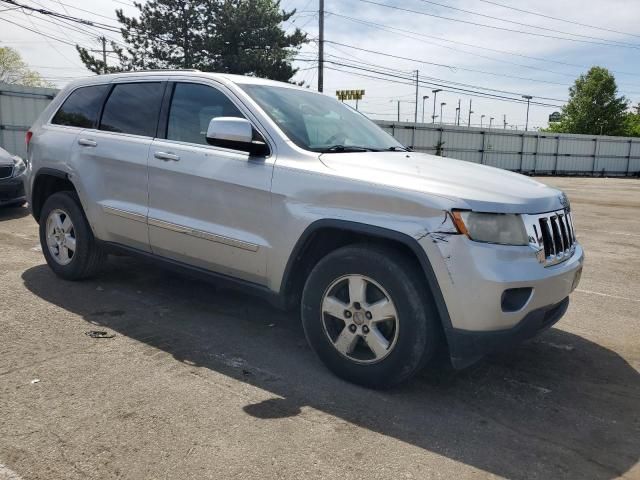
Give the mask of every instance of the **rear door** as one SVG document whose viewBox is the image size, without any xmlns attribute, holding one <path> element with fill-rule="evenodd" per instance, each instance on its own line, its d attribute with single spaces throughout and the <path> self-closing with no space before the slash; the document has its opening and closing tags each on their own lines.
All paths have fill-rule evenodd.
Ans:
<svg viewBox="0 0 640 480">
<path fill-rule="evenodd" d="M 217 117 L 245 117 L 251 121 L 250 113 L 223 87 L 213 82 L 184 80 L 169 84 L 164 114 L 167 123 L 161 124 L 161 135 L 153 141 L 149 155 L 149 232 L 152 252 L 176 260 L 263 285 L 266 277 L 266 255 L 270 246 L 265 238 L 265 231 L 270 224 L 271 210 L 270 192 L 274 155 L 259 158 L 251 156 L 246 152 L 207 145 L 206 132 L 210 119 Z"/>
<path fill-rule="evenodd" d="M 122 82 L 114 82 L 103 106 L 98 129 L 84 130 L 77 138 L 75 148 L 80 152 L 79 173 L 91 195 L 95 209 L 93 227 L 100 239 L 150 252 L 147 225 L 148 203 L 148 175 L 147 162 L 150 145 L 156 134 L 159 114 L 166 82 L 153 79 Z"/>
</svg>

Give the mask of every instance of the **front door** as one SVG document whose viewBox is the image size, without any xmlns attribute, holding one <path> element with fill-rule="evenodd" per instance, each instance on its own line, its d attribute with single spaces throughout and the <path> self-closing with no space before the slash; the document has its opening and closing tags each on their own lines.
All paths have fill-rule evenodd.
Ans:
<svg viewBox="0 0 640 480">
<path fill-rule="evenodd" d="M 156 254 L 192 265 L 260 284 L 266 284 L 266 256 L 270 246 L 265 236 L 270 217 L 270 193 L 273 164 L 273 158 L 254 158 L 245 152 L 207 145 L 206 132 L 210 119 L 217 117 L 244 117 L 240 109 L 220 87 L 203 83 L 177 82 L 171 85 L 171 101 L 168 106 L 163 138 L 157 138 L 152 142 L 149 154 L 149 235 L 152 251 Z"/>
</svg>

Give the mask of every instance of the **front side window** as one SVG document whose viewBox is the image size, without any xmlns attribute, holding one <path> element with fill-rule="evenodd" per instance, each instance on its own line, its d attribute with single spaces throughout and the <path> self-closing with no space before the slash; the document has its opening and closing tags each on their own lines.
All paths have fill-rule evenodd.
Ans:
<svg viewBox="0 0 640 480">
<path fill-rule="evenodd" d="M 220 91 L 214 88 L 200 84 L 182 83 L 176 83 L 169 112 L 167 128 L 167 139 L 198 144 L 207 145 L 206 134 L 211 119 L 218 117 L 244 117 L 235 105 Z"/>
<path fill-rule="evenodd" d="M 97 119 L 104 95 L 109 87 L 109 85 L 95 85 L 76 89 L 64 102 L 53 118 L 51 123 L 55 124 L 84 128 L 95 128 L 97 123 Z"/>
<path fill-rule="evenodd" d="M 253 84 L 239 84 L 241 88 L 261 107 L 282 130 L 286 136 L 300 147 L 307 150 L 331 153 L 345 151 L 370 151 L 405 150 L 405 148 L 392 137 L 363 115 L 331 97 L 295 88 Z"/>
<path fill-rule="evenodd" d="M 100 129 L 108 131 L 152 137 L 156 135 L 156 130 L 164 89 L 164 84 L 159 82 L 143 82 L 141 83 L 132 83 L 116 84 L 106 102 L 100 124 Z"/>
</svg>

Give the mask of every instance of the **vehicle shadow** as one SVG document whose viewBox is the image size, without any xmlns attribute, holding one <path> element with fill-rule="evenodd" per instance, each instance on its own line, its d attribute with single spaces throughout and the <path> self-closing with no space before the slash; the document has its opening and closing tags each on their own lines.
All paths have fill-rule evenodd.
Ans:
<svg viewBox="0 0 640 480">
<path fill-rule="evenodd" d="M 10 206 L 0 207 L 0 221 L 19 219 L 29 215 L 30 212 L 28 207 L 25 205 L 21 206 Z"/>
<path fill-rule="evenodd" d="M 247 414 L 264 420 L 300 415 L 303 407 L 310 407 L 362 428 L 385 435 L 491 473 L 509 479 L 542 478 L 611 479 L 625 474 L 640 457 L 640 377 L 637 371 L 615 352 L 568 332 L 556 328 L 513 351 L 492 357 L 463 372 L 425 372 L 407 385 L 385 392 L 371 391 L 343 382 L 326 371 L 307 346 L 296 314 L 280 312 L 261 301 L 125 257 L 112 258 L 105 272 L 95 280 L 74 283 L 57 280 L 44 264 L 25 271 L 22 276 L 26 288 L 43 299 L 76 314 L 91 323 L 165 351 L 181 362 L 218 372 L 271 392 L 274 397 L 261 403 L 238 406 Z"/>
</svg>

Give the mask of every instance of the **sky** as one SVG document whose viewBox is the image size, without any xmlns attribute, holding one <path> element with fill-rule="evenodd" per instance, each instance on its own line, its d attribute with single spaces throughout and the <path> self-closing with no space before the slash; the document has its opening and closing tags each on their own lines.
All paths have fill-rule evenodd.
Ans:
<svg viewBox="0 0 640 480">
<path fill-rule="evenodd" d="M 417 70 L 421 81 L 418 94 L 418 120 L 422 120 L 424 106 L 425 122 L 433 121 L 434 99 L 433 89 L 441 88 L 436 97 L 436 122 L 455 123 L 457 104 L 461 103 L 461 124 L 468 124 L 471 100 L 471 125 L 488 125 L 493 116 L 493 125 L 503 127 L 506 115 L 507 128 L 525 128 L 527 104 L 477 95 L 482 92 L 513 98 L 533 96 L 529 119 L 529 129 L 547 126 L 548 115 L 557 110 L 568 99 L 568 89 L 577 77 L 594 64 L 610 69 L 616 77 L 620 92 L 635 105 L 640 101 L 640 2 L 636 0 L 535 0 L 325 0 L 325 58 L 324 93 L 333 96 L 336 90 L 365 89 L 365 96 L 357 107 L 372 118 L 396 121 L 399 101 L 401 121 L 413 120 L 415 113 L 415 85 L 411 84 Z M 54 23 L 48 18 L 3 4 L 0 8 L 0 45 L 16 48 L 31 67 L 60 87 L 74 78 L 91 74 L 82 65 L 73 45 L 77 43 L 97 50 L 100 46 L 96 38 L 101 33 L 120 41 L 119 35 L 83 25 Z M 296 56 L 296 66 L 300 68 L 294 79 L 316 90 L 318 73 L 318 0 L 281 0 L 282 8 L 298 12 L 283 26 L 288 32 L 300 27 L 312 39 Z M 115 9 L 123 9 L 130 17 L 138 12 L 131 0 L 17 0 L 22 4 L 116 26 Z"/>
</svg>

